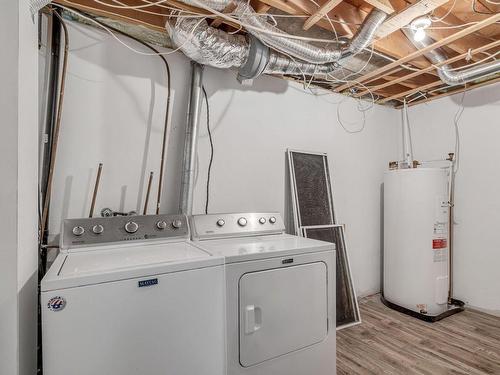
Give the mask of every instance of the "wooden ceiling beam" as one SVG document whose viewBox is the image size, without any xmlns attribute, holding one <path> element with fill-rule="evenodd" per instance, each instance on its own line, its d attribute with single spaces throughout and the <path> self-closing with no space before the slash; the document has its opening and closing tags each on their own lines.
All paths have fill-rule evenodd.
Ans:
<svg viewBox="0 0 500 375">
<path fill-rule="evenodd" d="M 374 48 L 383 53 L 397 59 L 401 58 L 416 51 L 416 48 L 410 43 L 408 43 L 404 35 L 398 32 L 392 34 L 385 38 L 374 43 Z M 350 23 L 357 24 L 361 24 L 367 16 L 368 12 L 362 10 L 345 1 L 343 1 L 336 6 L 333 12 L 327 15 L 333 20 L 349 20 Z M 315 12 L 317 8 L 313 3 L 308 0 L 286 0 L 287 7 L 295 7 L 295 10 L 309 15 Z M 426 68 L 431 64 L 423 57 L 414 60 L 412 64 L 420 68 Z M 321 19 L 317 26 L 330 30 L 329 22 L 325 19 Z M 276 3 L 279 7 L 279 3 L 284 3 L 284 0 L 260 0 L 266 2 L 271 1 Z M 327 28 L 324 24 L 328 24 Z"/>
<path fill-rule="evenodd" d="M 222 12 L 222 13 L 227 14 L 231 13 L 232 12 L 236 9 L 236 4 L 231 2 L 226 6 Z M 224 21 L 224 19 L 220 17 L 217 17 L 211 21 L 210 24 L 211 27 L 219 27 Z"/>
<path fill-rule="evenodd" d="M 366 0 L 364 1 L 376 8 L 388 14 L 391 14 L 395 12 L 395 10 L 389 0 Z"/>
<path fill-rule="evenodd" d="M 428 73 L 435 69 L 435 66 L 439 67 L 446 64 L 450 64 L 465 58 L 469 53 L 465 53 L 458 56 L 449 59 L 441 63 L 410 74 L 404 76 L 388 82 L 375 86 L 370 88 L 371 91 L 376 90 L 384 88 L 389 86 L 395 84 L 408 80 L 426 73 Z M 471 54 L 474 55 L 493 48 L 500 46 L 500 40 L 497 40 L 486 45 L 471 51 Z M 366 90 L 355 95 L 357 96 L 361 96 L 365 95 L 369 92 Z M 393 74 L 390 71 L 389 74 Z"/>
<path fill-rule="evenodd" d="M 478 23 L 461 30 L 446 38 L 444 38 L 430 45 L 400 59 L 384 66 L 356 79 L 356 83 L 362 83 L 371 78 L 377 76 L 379 76 L 387 71 L 407 62 L 411 61 L 417 57 L 421 56 L 428 52 L 461 38 L 496 22 L 500 20 L 500 14 L 495 14 Z M 353 83 L 346 83 L 335 89 L 336 93 L 342 91 L 353 85 Z"/>
<path fill-rule="evenodd" d="M 90 0 L 74 0 L 70 1 L 60 0 L 54 0 L 54 3 L 73 8 L 96 15 L 117 19 L 138 25 L 142 25 L 158 31 L 165 31 L 165 22 L 169 12 L 167 9 L 155 8 L 155 12 L 161 13 L 165 13 L 165 16 L 158 15 L 142 12 L 138 10 L 110 8 Z"/>
<path fill-rule="evenodd" d="M 500 82 L 500 77 L 491 80 L 485 81 L 484 81 L 474 85 L 467 85 L 464 87 L 457 89 L 438 94 L 432 97 L 410 103 L 409 106 L 413 106 L 419 104 L 425 103 L 445 96 L 449 96 L 467 91 Z M 399 109 L 403 106 L 401 106 L 395 107 Z"/>
<path fill-rule="evenodd" d="M 461 39 L 448 44 L 447 46 L 454 51 L 460 54 L 467 52 L 470 49 L 475 49 L 491 42 L 493 39 L 482 36 L 477 32 L 469 35 Z M 433 13 L 435 17 L 441 18 L 446 17 L 442 20 L 448 24 L 457 25 L 464 24 L 465 21 L 456 16 L 452 12 L 448 12 L 447 7 L 443 7 L 436 9 Z M 431 37 L 436 40 L 447 37 L 453 34 L 453 30 L 447 29 L 433 29 L 431 26 L 426 32 Z M 477 62 L 479 59 L 472 58 Z M 440 23 L 435 24 L 439 27 Z"/>
<path fill-rule="evenodd" d="M 304 12 L 304 10 L 297 6 L 294 1 L 280 0 L 261 0 L 259 1 L 284 12 L 293 15 L 302 15 L 306 16 L 312 14 L 308 12 Z M 343 28 L 340 24 L 331 24 L 325 19 L 321 19 L 317 22 L 317 26 L 329 31 L 333 31 L 332 26 L 333 25 L 337 33 L 342 36 L 352 36 L 352 33 L 347 29 Z M 338 29 L 336 26 L 338 25 Z"/>
<path fill-rule="evenodd" d="M 319 7 L 317 11 L 312 14 L 304 23 L 303 28 L 305 30 L 307 30 L 317 23 L 317 22 L 330 12 L 334 8 L 344 0 L 328 0 Z"/>
<path fill-rule="evenodd" d="M 254 8 L 257 13 L 262 14 L 267 13 L 271 8 L 271 6 L 262 2 L 258 0 L 252 0 L 251 3 L 252 7 Z"/>
<path fill-rule="evenodd" d="M 421 0 L 416 3 L 409 6 L 393 15 L 384 22 L 376 32 L 376 38 L 384 38 L 394 32 L 411 23 L 416 18 L 426 14 L 448 2 L 450 0 Z"/>
<path fill-rule="evenodd" d="M 377 102 L 377 103 L 382 104 L 392 100 L 405 97 L 420 91 L 424 91 L 437 86 L 443 85 L 443 81 L 437 80 L 439 81 L 432 82 L 428 84 L 399 93 L 385 98 L 378 101 Z"/>
</svg>

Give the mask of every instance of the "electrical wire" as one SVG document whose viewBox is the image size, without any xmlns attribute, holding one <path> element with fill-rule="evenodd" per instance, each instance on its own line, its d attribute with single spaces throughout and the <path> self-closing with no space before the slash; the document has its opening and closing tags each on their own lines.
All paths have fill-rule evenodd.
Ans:
<svg viewBox="0 0 500 375">
<path fill-rule="evenodd" d="M 68 11 L 68 12 L 76 14 L 80 17 L 97 25 L 103 29 L 107 32 L 117 41 L 125 47 L 133 52 L 141 55 L 150 56 L 170 55 L 180 50 L 186 43 L 190 41 L 189 37 L 182 45 L 181 43 L 178 47 L 167 52 L 149 53 L 143 52 L 136 49 L 124 42 L 119 38 L 115 34 L 110 28 L 110 26 L 104 24 L 99 22 L 95 19 L 89 16 L 85 15 L 81 12 L 69 7 L 64 6 L 60 4 L 54 3 L 53 6 L 55 6 Z M 196 30 L 196 28 L 207 18 L 203 18 L 192 28 L 190 35 L 192 36 Z"/>
<path fill-rule="evenodd" d="M 363 106 L 361 100 L 358 100 L 358 108 L 363 114 L 363 124 L 361 128 L 364 129 L 365 119 L 365 112 L 373 107 L 375 102 L 375 97 L 368 87 L 349 79 L 352 75 L 358 74 L 367 67 L 374 53 L 374 49 L 372 44 L 370 51 L 370 56 L 362 68 L 357 72 L 350 72 L 341 79 L 336 78 L 328 74 L 325 74 L 325 79 L 327 82 L 344 83 L 355 83 L 355 86 L 360 86 L 369 92 L 372 104 L 368 106 Z M 294 39 L 330 43 L 337 40 L 330 40 L 314 38 L 303 37 L 291 35 L 284 35 L 248 25 L 225 14 L 199 3 L 199 6 L 224 19 L 238 23 L 241 27 L 245 27 L 251 29 L 256 29 L 267 34 Z M 117 0 L 113 0 L 117 5 L 111 4 L 112 7 L 116 8 L 139 9 L 145 8 L 149 6 L 160 5 L 166 2 L 162 0 L 154 2 L 147 1 L 147 4 L 143 4 L 139 6 L 127 6 Z M 144 54 L 143 52 L 136 50 L 119 39 L 105 26 L 101 24 L 99 25 L 110 33 L 118 41 L 126 47 L 137 53 Z M 301 71 L 304 81 L 304 89 L 308 90 L 313 81 L 314 75 L 308 80 L 305 74 Z M 191 33 L 191 36 L 202 21 L 207 18 L 206 15 L 198 14 L 204 17 L 196 24 Z M 346 131 L 349 131 L 342 121 L 339 111 L 337 117 L 340 123 Z M 160 54 L 169 54 L 179 50 L 183 45 L 169 52 Z M 341 72 L 345 69 L 340 62 Z M 61 7 L 71 11 L 73 9 L 61 6 Z M 103 2 L 99 0 L 93 0 L 102 4 Z M 199 15 L 193 14 L 193 18 Z M 335 32 L 333 24 L 331 24 L 332 28 Z M 94 18 L 89 20 L 95 22 Z M 293 57 L 288 56 L 294 61 Z M 189 37 L 188 39 L 185 43 L 189 42 Z M 171 17 L 176 17 L 176 14 Z M 181 14 L 183 11 L 179 11 Z"/>
<path fill-rule="evenodd" d="M 197 0 L 192 0 L 195 5 L 200 8 L 208 11 L 214 15 L 225 20 L 238 24 L 247 29 L 258 31 L 266 34 L 284 38 L 299 40 L 310 41 L 321 43 L 332 43 L 332 39 L 327 39 L 315 38 L 293 35 L 285 33 L 281 33 L 272 31 L 251 25 L 234 18 L 227 14 L 216 10 Z M 137 6 L 124 6 L 110 4 L 114 8 L 125 9 L 140 9 L 144 7 L 157 5 L 165 2 L 168 0 L 160 0 L 156 2 L 150 2 Z M 110 6 L 109 2 L 108 4 L 99 0 L 92 0 L 98 3 Z M 56 5 L 60 6 L 59 4 Z"/>
<path fill-rule="evenodd" d="M 210 122 L 210 109 L 208 97 L 206 90 L 204 85 L 202 85 L 202 89 L 205 102 L 206 106 L 206 122 L 208 135 L 210 146 L 210 156 L 208 168 L 207 172 L 206 189 L 206 197 L 205 210 L 205 214 L 208 214 L 209 202 L 210 194 L 210 190 L 211 172 L 213 163 L 214 155 L 214 146 L 213 139 L 211 131 Z"/>
<path fill-rule="evenodd" d="M 477 0 L 473 0 L 471 4 L 471 8 L 474 13 L 482 15 L 491 15 L 496 13 L 494 12 L 485 12 L 478 10 L 476 6 L 477 6 Z"/>
<path fill-rule="evenodd" d="M 69 35 L 66 23 L 65 23 L 60 14 L 52 9 L 52 14 L 58 18 L 62 26 L 64 33 L 64 39 L 63 62 L 61 76 L 61 81 L 58 93 L 56 118 L 53 133 L 53 134 L 49 164 L 49 168 L 44 200 L 43 201 L 43 205 L 41 222 L 39 236 L 40 244 L 43 244 L 47 228 L 52 188 L 53 178 L 56 160 L 58 144 L 58 140 L 61 126 L 62 111 L 63 107 L 68 64 L 69 46 Z"/>
<path fill-rule="evenodd" d="M 445 15 L 439 18 L 435 18 L 432 16 L 431 15 L 431 20 L 434 22 L 439 22 L 443 20 L 450 15 L 453 10 L 454 9 L 457 2 L 457 0 L 454 0 L 453 4 L 452 5 L 448 11 Z"/>
<path fill-rule="evenodd" d="M 455 155 L 455 161 L 454 176 L 458 172 L 460 165 L 460 140 L 459 123 L 465 109 L 464 102 L 465 97 L 467 91 L 464 91 L 461 96 L 460 105 L 454 117 L 453 122 L 455 133 L 455 145 L 454 149 Z"/>
</svg>

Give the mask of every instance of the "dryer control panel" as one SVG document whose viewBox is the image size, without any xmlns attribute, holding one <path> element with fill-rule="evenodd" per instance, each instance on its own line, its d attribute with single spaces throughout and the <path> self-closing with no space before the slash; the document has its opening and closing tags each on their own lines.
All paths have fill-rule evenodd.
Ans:
<svg viewBox="0 0 500 375">
<path fill-rule="evenodd" d="M 285 230 L 283 219 L 279 213 L 230 213 L 202 215 L 195 215 L 190 218 L 191 223 L 192 237 L 195 240 L 219 238 L 226 238 L 248 236 L 254 236 L 274 234 L 282 234 Z"/>
<path fill-rule="evenodd" d="M 70 219 L 64 220 L 61 241 L 61 249 L 65 250 L 92 245 L 97 245 L 127 241 L 139 241 L 159 239 L 189 239 L 189 233 L 188 223 L 186 215 L 137 215 L 135 216 L 125 216 L 94 218 Z"/>
</svg>

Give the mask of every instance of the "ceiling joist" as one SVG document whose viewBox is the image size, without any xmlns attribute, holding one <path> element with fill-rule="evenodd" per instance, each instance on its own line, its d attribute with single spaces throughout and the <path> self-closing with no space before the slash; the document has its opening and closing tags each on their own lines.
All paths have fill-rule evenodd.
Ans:
<svg viewBox="0 0 500 375">
<path fill-rule="evenodd" d="M 389 0 L 365 0 L 367 3 L 380 10 L 388 14 L 392 14 L 396 11 L 392 5 Z"/>
<path fill-rule="evenodd" d="M 395 59 L 386 63 L 382 57 L 372 58 L 376 65 L 356 79 L 356 83 L 349 82 L 332 89 L 339 92 L 362 83 L 372 86 L 351 95 L 363 97 L 370 93 L 382 98 L 377 102 L 384 103 L 400 100 L 419 91 L 422 95 L 440 97 L 456 91 L 448 88 L 437 79 L 436 68 L 441 65 L 433 65 L 424 57 L 426 53 L 436 48 L 441 48 L 449 57 L 443 64 L 451 64 L 455 68 L 468 66 L 467 62 L 483 60 L 483 55 L 497 53 L 500 47 L 500 29 L 497 23 L 500 19 L 499 13 L 488 15 L 471 12 L 471 2 L 475 1 L 477 10 L 484 12 L 500 11 L 482 0 L 467 0 L 456 2 L 449 0 L 315 0 L 319 3 L 311 0 L 250 0 L 253 8 L 259 13 L 276 13 L 275 9 L 298 18 L 288 21 L 292 33 L 299 28 L 310 31 L 303 35 L 316 36 L 318 31 L 310 30 L 315 26 L 341 37 L 352 37 L 372 9 L 377 8 L 391 15 L 377 31 L 373 49 Z M 236 22 L 218 17 L 206 10 L 191 6 L 177 0 L 156 3 L 151 0 L 120 0 L 124 5 L 139 5 L 147 2 L 152 3 L 150 7 L 138 9 L 119 9 L 113 0 L 107 0 L 113 7 L 91 0 L 53 0 L 58 3 L 100 16 L 117 19 L 132 24 L 141 25 L 157 32 L 165 32 L 164 26 L 173 8 L 188 11 L 206 16 L 211 27 L 231 26 L 231 30 L 242 33 L 246 32 Z M 428 35 L 437 41 L 430 46 L 418 51 L 402 31 L 413 19 L 432 12 L 433 24 L 427 31 Z M 222 12 L 230 13 L 234 10 L 234 6 L 229 6 Z M 324 87 L 336 87 L 325 82 Z M 413 67 L 419 71 L 408 72 Z M 435 90 L 440 84 L 445 86 Z M 460 29 L 461 24 L 466 28 Z"/>
<path fill-rule="evenodd" d="M 449 1 L 450 0 L 421 0 L 411 5 L 387 19 L 377 31 L 376 36 L 378 39 L 383 38 L 392 33 L 410 24 L 415 18 L 425 15 Z"/>
<path fill-rule="evenodd" d="M 468 52 L 446 60 L 439 64 L 435 65 L 429 67 L 412 73 L 375 86 L 371 86 L 370 90 L 374 91 L 414 78 L 424 74 L 429 73 L 437 67 L 447 64 L 451 64 L 455 62 L 459 61 L 465 58 L 469 55 L 469 52 Z M 500 46 L 500 40 L 497 40 L 479 48 L 470 51 L 471 55 L 475 55 L 489 50 Z M 362 97 L 370 92 L 366 90 L 356 94 L 355 97 Z M 379 78 L 375 78 L 374 80 Z"/>
<path fill-rule="evenodd" d="M 334 8 L 344 0 L 327 0 L 322 6 L 306 20 L 303 26 L 303 30 L 308 30 L 310 28 L 326 15 Z"/>
<path fill-rule="evenodd" d="M 335 91 L 340 92 L 359 83 L 362 83 L 371 78 L 377 76 L 379 76 L 383 73 L 400 65 L 411 61 L 417 57 L 421 56 L 428 52 L 452 42 L 494 23 L 500 20 L 500 12 L 499 14 L 495 14 L 481 21 L 476 24 L 472 25 L 434 43 L 394 62 L 388 64 L 356 79 L 356 83 L 347 83 L 342 85 L 335 89 Z"/>
</svg>

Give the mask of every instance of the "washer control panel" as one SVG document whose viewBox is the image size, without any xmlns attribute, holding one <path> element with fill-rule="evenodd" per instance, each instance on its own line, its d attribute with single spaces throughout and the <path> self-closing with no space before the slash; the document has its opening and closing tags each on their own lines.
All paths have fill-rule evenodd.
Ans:
<svg viewBox="0 0 500 375">
<path fill-rule="evenodd" d="M 279 234 L 284 233 L 285 229 L 284 223 L 279 213 L 228 213 L 224 214 L 195 215 L 190 218 L 192 234 L 192 238 L 198 240 L 205 239 L 231 237 L 250 236 L 255 236 L 271 234 Z"/>
<path fill-rule="evenodd" d="M 123 216 L 99 218 L 68 219 L 64 220 L 61 242 L 61 249 L 67 249 L 91 245 L 95 245 L 125 241 L 135 241 L 152 239 L 189 238 L 189 231 L 187 217 L 183 215 L 138 215 L 136 216 Z"/>
</svg>

